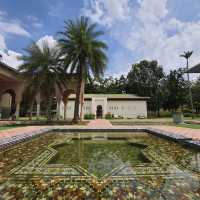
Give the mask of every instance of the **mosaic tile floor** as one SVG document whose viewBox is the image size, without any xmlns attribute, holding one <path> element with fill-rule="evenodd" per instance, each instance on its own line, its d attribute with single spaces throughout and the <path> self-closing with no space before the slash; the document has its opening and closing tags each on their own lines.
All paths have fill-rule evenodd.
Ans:
<svg viewBox="0 0 200 200">
<path fill-rule="evenodd" d="M 71 165 L 57 162 L 55 160 L 60 146 L 65 145 L 67 150 L 71 149 L 71 154 L 78 155 L 77 151 L 87 152 L 92 155 L 92 146 L 87 148 L 82 149 L 75 143 L 79 144 L 80 135 L 68 133 L 67 137 L 65 133 L 49 133 L 20 144 L 18 144 L 0 153 L 0 195 L 2 199 L 93 199 L 136 199 L 140 200 L 151 199 L 156 200 L 160 199 L 195 200 L 200 199 L 200 153 L 183 147 L 176 143 L 167 141 L 145 133 L 134 136 L 130 133 L 114 133 L 106 135 L 113 139 L 107 141 L 115 143 L 123 136 L 126 140 L 127 145 L 131 145 L 134 148 L 138 147 L 142 154 L 147 159 L 137 163 L 133 158 L 133 154 L 129 150 L 124 158 L 123 152 L 116 152 L 113 145 L 104 144 L 104 139 L 100 138 L 95 138 L 98 140 L 91 140 L 91 133 L 81 135 L 81 140 L 85 146 L 87 142 L 94 144 L 102 142 L 102 147 L 117 157 L 120 161 L 107 171 L 100 177 L 93 173 L 85 167 L 84 163 L 79 165 L 72 162 Z M 117 160 L 112 157 L 109 160 L 113 162 Z M 67 157 L 66 162 L 69 162 Z M 127 162 L 123 159 L 126 158 Z"/>
</svg>

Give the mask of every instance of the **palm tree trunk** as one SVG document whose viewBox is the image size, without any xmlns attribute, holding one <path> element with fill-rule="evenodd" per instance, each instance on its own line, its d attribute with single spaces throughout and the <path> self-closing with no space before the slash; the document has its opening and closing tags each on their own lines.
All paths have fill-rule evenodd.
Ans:
<svg viewBox="0 0 200 200">
<path fill-rule="evenodd" d="M 65 101 L 64 106 L 64 120 L 66 120 L 66 113 L 67 103 Z"/>
<path fill-rule="evenodd" d="M 48 98 L 47 107 L 47 122 L 50 122 L 52 118 L 51 113 L 52 99 L 51 97 Z"/>
<path fill-rule="evenodd" d="M 189 73 L 187 73 L 187 77 L 189 86 L 188 90 L 189 88 L 189 98 L 190 106 L 192 114 L 192 118 L 194 118 L 194 111 L 193 102 L 192 93 L 190 80 Z M 188 60 L 187 58 L 187 71 L 189 69 L 189 65 Z"/>
<path fill-rule="evenodd" d="M 78 76 L 79 75 L 77 87 L 76 92 L 75 106 L 74 110 L 74 114 L 73 123 L 77 124 L 80 118 L 79 115 L 79 108 L 80 102 L 81 92 L 81 88 L 83 81 L 83 69 L 82 65 L 80 65 L 79 70 Z"/>
<path fill-rule="evenodd" d="M 80 117 L 81 122 L 83 118 L 83 112 L 84 98 L 85 85 L 85 81 L 83 79 L 81 86 L 81 100 L 80 105 L 81 103 Z"/>
</svg>

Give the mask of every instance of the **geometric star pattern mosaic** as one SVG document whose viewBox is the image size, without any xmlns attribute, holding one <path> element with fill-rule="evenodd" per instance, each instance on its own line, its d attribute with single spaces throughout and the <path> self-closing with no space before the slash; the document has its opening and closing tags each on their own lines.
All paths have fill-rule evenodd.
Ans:
<svg viewBox="0 0 200 200">
<path fill-rule="evenodd" d="M 139 163 L 134 165 L 130 163 L 123 163 L 107 171 L 100 178 L 80 165 L 54 164 L 50 162 L 58 153 L 56 147 L 60 145 L 72 145 L 74 136 L 73 133 L 68 135 L 59 133 L 57 134 L 46 134 L 23 144 L 19 144 L 0 154 L 2 160 L 0 163 L 1 177 L 0 194 L 3 199 L 12 199 L 12 197 L 18 199 L 74 199 L 152 199 L 200 199 L 200 189 L 199 168 L 198 161 L 199 153 L 187 149 L 178 144 L 151 136 L 146 137 L 128 138 L 129 142 L 135 145 L 143 145 L 144 147 L 141 151 L 143 155 L 149 162 Z M 8 164 L 8 170 L 5 171 L 6 163 Z M 22 155 L 22 158 L 14 157 Z"/>
</svg>

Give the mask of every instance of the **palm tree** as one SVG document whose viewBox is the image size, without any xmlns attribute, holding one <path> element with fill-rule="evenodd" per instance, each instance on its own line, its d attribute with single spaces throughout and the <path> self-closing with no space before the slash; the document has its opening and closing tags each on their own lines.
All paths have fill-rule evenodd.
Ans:
<svg viewBox="0 0 200 200">
<path fill-rule="evenodd" d="M 190 105 L 192 113 L 192 118 L 193 116 L 193 103 L 192 94 L 190 80 L 189 73 L 187 73 L 187 77 L 189 85 L 189 97 Z M 184 57 L 186 60 L 186 67 L 188 71 L 189 67 L 189 58 L 192 56 L 193 52 L 193 51 L 186 51 L 188 52 L 184 52 L 184 54 L 181 54 L 180 57 Z"/>
<path fill-rule="evenodd" d="M 77 123 L 79 119 L 79 107 L 82 96 L 84 92 L 84 84 L 91 72 L 94 77 L 99 77 L 103 74 L 106 67 L 107 59 L 105 52 L 106 48 L 107 50 L 107 45 L 103 42 L 97 39 L 98 37 L 105 33 L 101 31 L 96 30 L 96 24 L 90 24 L 88 18 L 82 17 L 74 21 L 73 20 L 69 20 L 65 22 L 65 30 L 62 32 L 60 32 L 60 36 L 59 43 L 61 50 L 61 56 L 63 59 L 64 68 L 69 72 L 77 75 L 78 82 L 76 92 L 75 108 L 74 113 L 74 117 L 73 122 Z"/>
<path fill-rule="evenodd" d="M 62 68 L 59 67 L 58 62 L 59 52 L 57 48 L 50 48 L 48 43 L 44 41 L 40 47 L 37 43 L 33 43 L 26 49 L 25 50 L 27 54 L 20 57 L 18 58 L 23 61 L 23 63 L 19 68 L 19 72 L 20 70 L 23 74 L 28 84 L 26 90 L 28 90 L 31 97 L 32 97 L 31 108 L 32 106 L 36 96 L 39 92 L 44 96 L 47 103 L 47 121 L 51 120 L 51 108 L 53 97 L 54 97 L 56 88 L 60 89 L 61 91 L 64 84 L 65 86 L 65 75 L 63 72 Z"/>
</svg>

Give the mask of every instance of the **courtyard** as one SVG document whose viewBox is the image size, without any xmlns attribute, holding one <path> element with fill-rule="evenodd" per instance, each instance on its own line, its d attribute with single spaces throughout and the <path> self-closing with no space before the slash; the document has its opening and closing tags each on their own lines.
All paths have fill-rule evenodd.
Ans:
<svg viewBox="0 0 200 200">
<path fill-rule="evenodd" d="M 49 1 L 27 1 L 13 2 L 9 0 L 0 2 L 0 187 L 0 200 L 200 200 L 200 79 L 199 48 L 198 43 L 200 32 L 199 13 L 196 12 L 200 2 L 190 2 L 190 6 L 185 2 L 177 0 L 120 0 L 116 1 L 108 0 Z"/>
<path fill-rule="evenodd" d="M 73 198 L 84 199 L 113 199 L 117 198 L 126 199 L 179 199 L 183 198 L 187 199 L 199 199 L 199 168 L 200 130 L 186 128 L 160 125 L 132 126 L 113 125 L 108 121 L 99 119 L 89 122 L 88 125 L 76 126 L 34 126 L 21 127 L 4 130 L 0 130 L 0 139 L 1 154 L 0 171 L 1 181 L 0 194 L 3 199 L 9 199 L 15 197 L 15 199 L 30 199 L 34 198 L 39 199 L 45 198 L 54 199 L 65 198 L 69 199 Z"/>
</svg>

